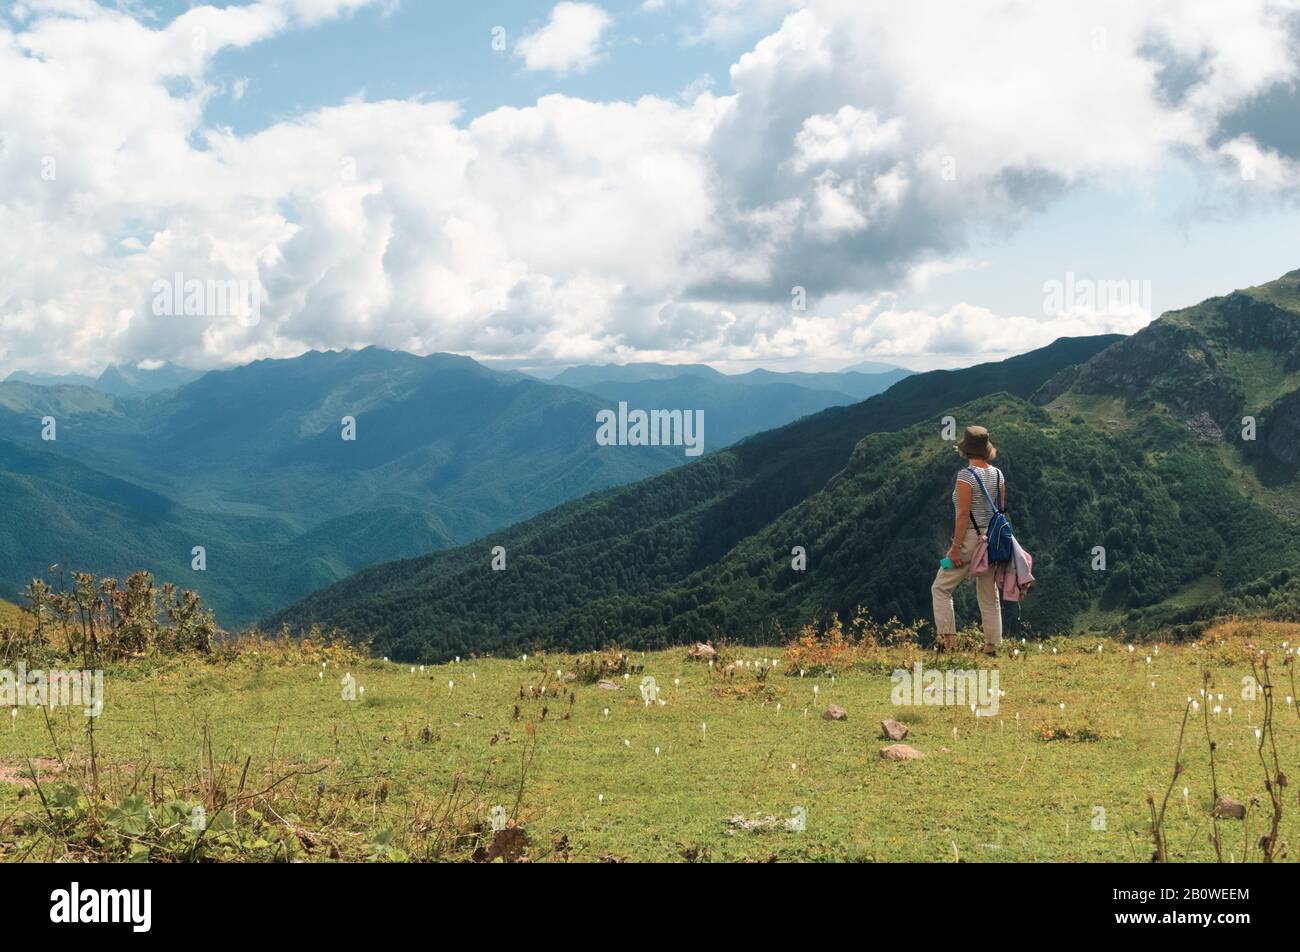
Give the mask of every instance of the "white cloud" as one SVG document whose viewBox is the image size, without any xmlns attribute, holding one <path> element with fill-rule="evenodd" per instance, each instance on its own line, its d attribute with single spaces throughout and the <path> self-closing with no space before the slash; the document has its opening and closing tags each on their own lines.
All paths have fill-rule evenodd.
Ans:
<svg viewBox="0 0 1300 952">
<path fill-rule="evenodd" d="M 574 72 L 587 72 L 602 56 L 601 42 L 613 19 L 602 7 L 593 4 L 564 1 L 555 5 L 546 24 L 535 32 L 527 35 L 518 41 L 515 51 L 529 70 L 563 73 Z"/>
<path fill-rule="evenodd" d="M 167 361 L 201 367 L 363 344 L 533 360 L 667 359 L 737 361 L 986 353 L 992 341 L 1019 351 L 1062 335 L 1139 327 L 1143 314 L 994 315 L 976 302 L 918 311 L 882 293 L 918 287 L 961 262 L 973 227 L 1010 227 L 1072 186 L 1122 177 L 1149 178 L 1176 161 L 1198 161 L 1228 188 L 1297 188 L 1296 164 L 1242 132 L 1222 144 L 1213 138 L 1221 117 L 1297 72 L 1272 2 L 1103 4 L 1087 10 L 1056 3 L 878 4 L 813 0 L 734 64 L 725 96 L 697 87 L 687 99 L 595 102 L 558 95 L 468 118 L 451 102 L 350 100 L 240 135 L 204 123 L 204 106 L 221 89 L 210 68 L 217 52 L 357 10 L 361 0 L 269 0 L 237 7 L 197 7 L 160 26 L 93 3 L 25 4 L 0 39 L 0 368 L 96 369 L 107 362 Z M 153 314 L 151 285 L 178 273 L 205 281 L 257 280 L 266 297 L 254 327 L 230 314 L 174 317 Z M 589 42 L 533 46 L 539 69 L 577 68 L 599 50 L 608 16 Z M 1153 35 L 1163 50 L 1204 67 L 1182 95 L 1168 96 L 1150 52 Z M 795 285 L 808 289 L 810 311 L 790 310 Z M 537 38 L 564 21 L 560 4 Z"/>
</svg>

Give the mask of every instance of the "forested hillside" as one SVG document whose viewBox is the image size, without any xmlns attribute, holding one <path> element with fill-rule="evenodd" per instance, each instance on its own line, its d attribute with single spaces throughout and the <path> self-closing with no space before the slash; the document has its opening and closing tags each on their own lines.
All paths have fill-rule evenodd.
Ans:
<svg viewBox="0 0 1300 952">
<path fill-rule="evenodd" d="M 390 656 L 445 657 L 533 642 L 541 631 L 570 623 L 571 645 L 636 640 L 646 633 L 599 621 L 577 621 L 607 598 L 625 599 L 662 592 L 719 561 L 738 544 L 817 492 L 848 463 L 856 444 L 867 434 L 908 426 L 1000 389 L 1027 398 L 1060 370 L 1091 357 L 1120 338 L 1112 337 L 1063 339 L 1045 348 L 1007 360 L 954 371 L 935 371 L 906 378 L 882 394 L 850 407 L 830 409 L 644 482 L 579 500 L 467 547 L 377 567 L 324 590 L 268 620 L 268 624 L 302 626 L 321 621 L 377 640 L 377 646 Z M 490 549 L 497 544 L 507 549 L 507 570 L 490 570 Z"/>
<path fill-rule="evenodd" d="M 855 407 L 824 412 L 664 476 L 577 502 L 466 549 L 375 568 L 323 591 L 271 619 L 297 626 L 323 621 L 376 640 L 387 654 L 423 658 L 539 645 L 575 649 L 610 644 L 655 646 L 701 638 L 771 641 L 774 631 L 862 607 L 878 618 L 928 619 L 929 585 L 951 523 L 949 492 L 959 462 L 941 433 L 941 416 L 992 427 L 1009 481 L 1017 533 L 1036 558 L 1037 593 L 1008 619 L 1028 632 L 1049 633 L 1090 627 L 1138 631 L 1238 612 L 1300 618 L 1300 580 L 1296 576 L 1300 498 L 1294 479 L 1300 459 L 1294 409 L 1300 406 L 1300 272 L 1166 315 L 1128 339 L 1064 341 L 1023 358 L 947 374 L 920 374 Z M 510 553 L 507 571 L 490 572 L 488 548 L 499 543 Z M 791 568 L 796 545 L 808 555 L 805 571 Z"/>
</svg>

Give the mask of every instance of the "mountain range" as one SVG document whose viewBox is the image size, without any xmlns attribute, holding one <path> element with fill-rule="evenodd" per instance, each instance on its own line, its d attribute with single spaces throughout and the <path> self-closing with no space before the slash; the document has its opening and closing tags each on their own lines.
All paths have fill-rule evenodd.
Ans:
<svg viewBox="0 0 1300 952">
<path fill-rule="evenodd" d="M 118 576 L 143 568 L 202 594 L 226 627 L 237 628 L 368 565 L 461 544 L 585 494 L 661 472 L 686 461 L 682 447 L 597 445 L 596 414 L 622 400 L 639 407 L 704 410 L 706 450 L 854 398 L 848 391 L 790 383 L 782 373 L 742 384 L 687 376 L 648 380 L 628 371 L 622 381 L 581 389 L 487 369 L 469 358 L 441 353 L 425 357 L 368 347 L 360 351 L 309 353 L 289 360 L 267 360 L 202 375 L 165 365 L 152 370 L 110 366 L 93 384 L 15 373 L 0 386 L 0 503 L 8 524 L 0 536 L 0 594 L 12 597 L 53 563 Z M 194 547 L 204 548 L 205 569 L 193 570 Z"/>
<path fill-rule="evenodd" d="M 647 648 L 705 638 L 766 643 L 815 618 L 864 609 L 877 618 L 928 619 L 930 582 L 951 527 L 950 487 L 959 463 L 953 452 L 951 424 L 984 423 L 994 432 L 1018 536 L 1036 558 L 1037 593 L 1007 616 L 1011 632 L 1044 633 L 1083 629 L 1176 630 L 1224 613 L 1300 618 L 1297 465 L 1300 461 L 1300 270 L 1274 281 L 1167 313 L 1133 336 L 1072 339 L 996 364 L 911 376 L 863 402 L 822 412 L 638 483 L 593 494 L 463 547 L 370 568 L 270 617 L 268 624 L 339 626 L 395 657 L 435 661 L 452 655 L 546 647 L 581 650 L 612 644 Z M 503 572 L 489 566 L 493 545 L 509 553 Z M 803 572 L 791 563 L 796 545 L 808 554 Z M 963 615 L 975 617 L 967 592 Z"/>
<path fill-rule="evenodd" d="M 14 371 L 5 378 L 5 383 L 22 383 L 41 386 L 83 386 L 120 396 L 166 390 L 181 386 L 200 377 L 202 372 L 163 362 L 148 367 L 119 364 L 109 366 L 97 377 L 79 374 L 53 374 L 41 372 Z"/>
</svg>

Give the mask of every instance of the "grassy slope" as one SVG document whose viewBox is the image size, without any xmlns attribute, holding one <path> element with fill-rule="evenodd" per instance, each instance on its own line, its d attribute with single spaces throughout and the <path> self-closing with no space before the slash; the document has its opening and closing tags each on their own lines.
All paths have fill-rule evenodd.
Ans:
<svg viewBox="0 0 1300 952">
<path fill-rule="evenodd" d="M 1218 744 L 1219 789 L 1243 802 L 1267 797 L 1252 742 L 1262 705 L 1238 700 L 1244 667 L 1216 645 L 1163 647 L 1130 653 L 1114 641 L 1060 639 L 1000 661 L 1002 706 L 998 717 L 975 719 L 965 707 L 898 708 L 891 704 L 889 670 L 913 660 L 907 648 L 882 652 L 871 666 L 830 677 L 771 676 L 769 695 L 727 696 L 755 682 L 748 672 L 726 685 L 678 648 L 638 658 L 664 690 L 666 706 L 644 707 L 634 674 L 618 693 L 582 685 L 569 720 L 559 719 L 567 703 L 519 700 L 519 688 L 572 665 L 570 656 L 470 661 L 424 671 L 374 660 L 356 671 L 365 700 L 340 701 L 337 670 L 305 665 L 257 670 L 255 657 L 224 668 L 205 662 L 174 663 L 156 672 L 108 672 L 106 709 L 94 732 L 107 785 L 117 764 L 130 787 L 130 772 L 146 762 L 160 789 L 194 788 L 204 726 L 211 730 L 216 769 L 237 777 L 246 756 L 252 758 L 251 786 L 294 765 L 326 765 L 300 785 L 296 819 L 317 841 L 339 791 L 350 797 L 386 780 L 388 797 L 367 830 L 398 824 L 412 805 L 441 797 L 455 776 L 486 783 L 479 808 L 484 819 L 495 802 L 514 807 L 527 720 L 537 724 L 538 752 L 524 789 L 520 816 L 543 853 L 563 834 L 578 860 L 610 854 L 637 860 L 725 859 L 1026 860 L 1146 861 L 1151 853 L 1145 797 L 1168 787 L 1186 698 L 1199 693 L 1202 663 L 1210 663 L 1226 710 L 1211 721 Z M 1210 780 L 1203 735 L 1196 719 L 1166 822 L 1174 859 L 1208 861 Z M 42 717 L 23 709 L 13 728 L 0 728 L 0 768 L 55 754 Z M 894 716 L 913 725 L 908 742 L 928 755 L 920 762 L 886 763 L 879 758 L 879 721 Z M 790 816 L 796 806 L 807 810 L 806 833 L 777 829 L 728 833 L 728 817 Z M 1284 766 L 1292 773 L 1300 758 L 1300 723 L 1294 707 L 1279 706 L 1278 740 Z M 53 718 L 65 758 L 85 754 L 84 719 L 59 710 Z M 1094 729 L 1102 738 L 1094 742 L 1044 742 L 1035 735 L 1042 726 Z M 39 810 L 33 796 L 17 804 L 18 788 L 0 783 L 0 817 L 15 808 Z M 1225 844 L 1241 859 L 1243 823 L 1224 821 Z M 1300 627 L 1272 626 L 1258 643 L 1295 642 Z M 1281 836 L 1294 844 L 1300 836 L 1300 816 L 1289 802 Z M 818 716 L 828 702 L 846 707 L 850 720 L 834 724 Z M 1251 810 L 1250 840 L 1264 829 L 1265 813 Z M 754 647 L 740 656 L 760 662 L 778 651 Z M 1106 830 L 1091 829 L 1096 806 L 1106 810 Z M 318 781 L 328 790 L 323 808 L 311 807 Z M 433 730 L 430 743 L 418 739 L 426 724 Z M 974 666 L 973 655 L 951 663 Z"/>
<path fill-rule="evenodd" d="M 26 627 L 27 617 L 18 606 L 8 601 L 0 599 L 0 629 L 8 628 L 19 629 Z"/>
</svg>

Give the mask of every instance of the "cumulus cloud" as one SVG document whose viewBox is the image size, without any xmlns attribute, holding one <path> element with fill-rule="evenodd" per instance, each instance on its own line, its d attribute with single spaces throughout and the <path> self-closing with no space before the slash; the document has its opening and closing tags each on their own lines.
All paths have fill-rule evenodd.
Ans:
<svg viewBox="0 0 1300 952">
<path fill-rule="evenodd" d="M 610 15 L 602 8 L 594 4 L 565 1 L 558 4 L 552 9 L 547 23 L 535 32 L 524 36 L 516 45 L 516 55 L 522 59 L 526 68 L 530 70 L 562 73 L 587 71 L 600 59 L 602 39 L 612 22 Z"/>
<path fill-rule="evenodd" d="M 1059 335 L 1134 328 L 1151 315 L 1070 310 L 1036 316 L 994 315 L 974 301 L 928 313 L 902 307 L 891 293 L 922 285 L 966 256 L 973 227 L 1012 227 L 1069 189 L 1118 177 L 1147 178 L 1174 161 L 1196 162 L 1234 188 L 1300 188 L 1295 155 L 1252 118 L 1252 106 L 1298 78 L 1287 28 L 1298 4 L 1256 0 L 1135 4 L 967 3 L 862 4 L 851 0 L 809 0 L 735 62 L 728 83 L 681 98 L 598 102 L 560 95 L 467 117 L 454 102 L 353 99 L 280 120 L 247 135 L 207 124 L 204 106 L 224 88 L 211 74 L 214 55 L 358 10 L 365 0 L 269 0 L 226 8 L 196 7 L 163 24 L 90 2 L 26 2 L 0 28 L 0 368 L 91 370 L 110 362 L 161 360 L 205 368 L 316 349 L 379 345 L 536 361 L 816 359 L 986 352 L 992 339 L 1024 349 Z M 609 20 L 598 7 L 562 3 L 520 51 L 530 69 L 577 70 L 599 51 Z M 260 313 L 159 313 L 153 287 L 182 280 L 257 283 Z M 793 287 L 805 289 L 808 310 L 791 308 Z"/>
</svg>

